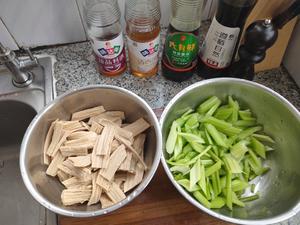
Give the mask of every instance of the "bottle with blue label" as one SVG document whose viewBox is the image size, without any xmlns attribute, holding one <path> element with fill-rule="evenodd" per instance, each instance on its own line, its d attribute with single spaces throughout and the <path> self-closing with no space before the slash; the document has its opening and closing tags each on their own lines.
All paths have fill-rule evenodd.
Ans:
<svg viewBox="0 0 300 225">
<path fill-rule="evenodd" d="M 97 63 L 98 67 L 99 73 L 105 76 L 116 76 L 121 74 L 125 72 L 126 68 L 126 58 L 125 47 L 120 20 L 121 12 L 120 14 L 119 6 L 117 0 L 86 0 L 84 10 L 85 19 L 87 30 L 94 52 L 95 59 Z"/>
<path fill-rule="evenodd" d="M 161 16 L 160 9 L 160 4 L 159 0 L 126 0 L 125 7 L 126 31 L 127 36 L 128 52 L 130 69 L 132 74 L 138 77 L 144 78 L 153 76 L 157 74 L 158 70 L 158 57 L 160 46 L 160 20 Z"/>
</svg>

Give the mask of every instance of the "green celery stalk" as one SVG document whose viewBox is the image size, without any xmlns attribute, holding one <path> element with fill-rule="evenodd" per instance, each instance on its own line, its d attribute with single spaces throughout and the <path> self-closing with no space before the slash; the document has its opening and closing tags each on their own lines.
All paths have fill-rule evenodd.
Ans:
<svg viewBox="0 0 300 225">
<path fill-rule="evenodd" d="M 256 138 L 258 140 L 264 142 L 268 142 L 274 144 L 275 142 L 272 138 L 266 135 L 258 134 L 253 134 L 252 137 Z"/>
<path fill-rule="evenodd" d="M 250 189 L 252 193 L 254 193 L 256 185 L 255 184 L 251 184 L 251 188 Z"/>
<path fill-rule="evenodd" d="M 244 197 L 240 198 L 241 201 L 246 202 L 253 201 L 259 199 L 259 194 L 255 194 L 255 195 Z"/>
<path fill-rule="evenodd" d="M 208 148 L 204 148 L 206 149 L 199 154 L 195 156 L 193 157 L 195 158 L 190 159 L 190 161 L 185 164 L 186 166 L 191 165 L 195 163 L 197 162 L 195 161 L 197 161 L 211 149 L 211 146 L 206 147 Z"/>
<path fill-rule="evenodd" d="M 222 164 L 221 161 L 217 161 L 215 164 L 205 169 L 205 173 L 206 177 L 208 177 L 215 173 L 216 172 L 220 169 Z"/>
<path fill-rule="evenodd" d="M 225 202 L 224 198 L 220 197 L 217 197 L 212 200 L 210 205 L 212 209 L 218 209 L 222 208 L 225 204 Z"/>
<path fill-rule="evenodd" d="M 212 193 L 211 195 L 212 189 L 211 184 L 208 177 L 207 179 L 206 177 L 206 196 L 207 200 L 211 200 L 212 198 Z"/>
<path fill-rule="evenodd" d="M 177 134 L 181 136 L 184 138 L 190 143 L 190 142 L 194 142 L 202 144 L 205 143 L 204 139 L 201 137 L 197 135 L 189 133 L 185 133 L 181 132 Z"/>
<path fill-rule="evenodd" d="M 221 105 L 221 101 L 220 100 L 218 101 L 206 112 L 205 116 L 212 116 L 219 107 Z"/>
<path fill-rule="evenodd" d="M 227 171 L 226 180 L 226 204 L 229 209 L 232 210 L 232 188 L 231 181 L 232 175 L 230 171 Z"/>
<path fill-rule="evenodd" d="M 257 154 L 264 159 L 266 159 L 266 151 L 265 147 L 261 142 L 256 139 L 257 138 L 252 137 L 251 140 L 252 147 L 253 149 L 256 153 Z"/>
<path fill-rule="evenodd" d="M 231 195 L 232 193 L 232 203 L 241 207 L 245 207 L 245 206 L 244 202 L 240 201 L 236 195 L 235 192 L 232 191 Z"/>
<path fill-rule="evenodd" d="M 210 108 L 214 106 L 216 103 L 220 101 L 216 96 L 212 96 L 201 104 L 199 106 L 197 109 L 197 113 L 198 112 L 201 114 L 203 114 L 210 110 Z"/>
<path fill-rule="evenodd" d="M 250 141 L 242 140 L 231 147 L 230 150 L 231 155 L 239 162 L 242 160 L 245 154 L 248 150 L 247 144 L 248 146 L 249 142 Z"/>
<path fill-rule="evenodd" d="M 211 208 L 210 202 L 203 196 L 205 195 L 202 195 L 200 191 L 195 191 L 194 193 L 193 191 L 193 196 L 202 204 L 206 207 L 209 208 Z"/>
<path fill-rule="evenodd" d="M 242 129 L 234 127 L 232 124 L 222 120 L 220 120 L 216 118 L 211 116 L 212 117 L 208 117 L 202 120 L 205 122 L 211 124 L 217 128 L 219 130 L 225 134 L 229 136 L 231 136 L 239 134 L 242 130 Z"/>
<path fill-rule="evenodd" d="M 191 147 L 192 145 L 193 150 L 194 150 L 200 153 L 204 151 L 205 147 L 201 144 L 194 142 L 190 142 Z"/>
<path fill-rule="evenodd" d="M 194 185 L 191 189 L 190 185 L 190 181 L 187 179 L 180 179 L 182 180 L 177 180 L 177 183 L 184 187 L 188 192 L 190 192 L 199 191 L 200 189 L 201 188 L 197 185 Z"/>
<path fill-rule="evenodd" d="M 213 141 L 208 132 L 206 128 L 205 130 L 205 136 L 208 143 L 208 144 L 213 145 Z"/>
<path fill-rule="evenodd" d="M 248 109 L 246 110 L 241 110 L 239 111 L 239 115 L 242 120 L 249 121 L 254 121 L 256 120 L 253 116 L 252 118 L 252 114 L 250 110 Z"/>
<path fill-rule="evenodd" d="M 201 162 L 200 169 L 200 178 L 198 184 L 202 190 L 205 195 L 207 195 L 207 190 L 205 171 L 204 165 Z"/>
<path fill-rule="evenodd" d="M 172 124 L 168 137 L 166 143 L 166 149 L 167 153 L 172 154 L 174 150 L 176 144 L 177 136 L 177 129 L 178 125 L 176 121 L 175 120 Z"/>
<path fill-rule="evenodd" d="M 230 172 L 231 173 L 242 173 L 242 170 L 238 162 L 229 154 L 225 154 L 223 157 L 223 160 L 226 166 Z"/>
<path fill-rule="evenodd" d="M 198 159 L 193 166 L 190 171 L 190 188 L 192 188 L 200 179 L 200 173 L 201 167 L 200 169 L 201 164 L 200 163 L 200 159 Z"/>
<path fill-rule="evenodd" d="M 179 154 L 180 156 L 181 151 L 182 153 L 183 143 L 183 138 L 181 136 L 177 135 L 177 138 L 176 143 L 174 149 L 174 155 L 176 161 L 177 158 Z M 177 132 L 181 132 L 181 129 L 178 125 L 177 128 Z"/>
<path fill-rule="evenodd" d="M 179 172 L 183 174 L 185 174 L 189 172 L 190 168 L 187 166 L 174 166 L 170 168 L 170 171 L 173 172 Z"/>
<path fill-rule="evenodd" d="M 214 116 L 216 118 L 220 120 L 227 120 L 232 114 L 232 110 L 233 112 L 232 108 L 224 107 L 225 108 L 220 107 L 216 112 Z"/>
<path fill-rule="evenodd" d="M 232 191 L 234 191 L 235 192 L 244 190 L 249 187 L 249 183 L 238 179 L 236 179 L 232 181 Z"/>
<path fill-rule="evenodd" d="M 254 120 L 251 121 L 247 120 L 239 120 L 233 123 L 233 125 L 237 127 L 243 127 L 243 128 L 247 127 L 251 127 L 256 125 L 258 123 Z"/>
<path fill-rule="evenodd" d="M 258 126 L 254 127 L 248 128 L 244 130 L 238 135 L 238 139 L 241 140 L 242 140 L 248 137 L 256 132 L 261 130 L 262 128 L 261 126 Z"/>
<path fill-rule="evenodd" d="M 186 122 L 184 126 L 187 128 L 192 129 L 197 128 L 199 126 L 198 117 L 198 113 L 194 113 L 192 114 L 191 114 L 189 118 Z"/>
<path fill-rule="evenodd" d="M 214 141 L 215 141 L 217 145 L 225 147 L 227 147 L 227 142 L 226 144 L 227 139 L 224 139 L 219 132 L 213 125 L 206 123 L 205 126 L 208 132 L 211 136 Z"/>
</svg>

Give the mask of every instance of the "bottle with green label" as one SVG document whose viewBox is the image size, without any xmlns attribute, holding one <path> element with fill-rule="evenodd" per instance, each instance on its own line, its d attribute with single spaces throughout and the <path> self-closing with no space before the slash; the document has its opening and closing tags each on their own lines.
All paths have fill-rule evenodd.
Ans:
<svg viewBox="0 0 300 225">
<path fill-rule="evenodd" d="M 197 56 L 199 49 L 199 30 L 201 23 L 201 19 L 203 0 L 171 0 L 171 4 L 172 10 L 169 28 L 164 47 L 164 51 L 162 59 L 162 75 L 167 79 L 179 82 L 183 81 L 189 78 L 194 74 L 197 64 Z"/>
</svg>

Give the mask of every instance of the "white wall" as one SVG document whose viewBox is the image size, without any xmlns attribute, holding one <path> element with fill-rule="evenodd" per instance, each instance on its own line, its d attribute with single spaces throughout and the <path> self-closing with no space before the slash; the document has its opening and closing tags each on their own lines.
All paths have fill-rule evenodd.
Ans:
<svg viewBox="0 0 300 225">
<path fill-rule="evenodd" d="M 50 45 L 60 44 L 83 41 L 87 40 L 87 36 L 84 29 L 84 25 L 82 19 L 82 8 L 84 0 L 0 0 L 0 42 L 13 49 L 24 46 L 27 47 L 32 47 Z M 161 22 L 162 26 L 168 26 L 171 8 L 170 5 L 170 0 L 160 0 L 162 15 Z M 203 19 L 207 19 L 211 17 L 213 8 L 212 5 L 216 0 L 204 0 L 205 6 L 203 13 Z M 118 0 L 122 14 L 122 24 L 125 25 L 124 16 L 124 10 L 125 0 Z"/>
</svg>

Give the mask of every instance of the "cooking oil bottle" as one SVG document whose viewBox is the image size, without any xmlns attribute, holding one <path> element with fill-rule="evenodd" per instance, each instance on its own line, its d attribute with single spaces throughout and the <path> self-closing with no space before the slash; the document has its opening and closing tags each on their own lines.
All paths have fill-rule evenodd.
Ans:
<svg viewBox="0 0 300 225">
<path fill-rule="evenodd" d="M 126 0 L 125 7 L 126 32 L 127 36 L 128 52 L 130 69 L 132 74 L 138 77 L 144 78 L 154 76 L 158 71 L 158 56 L 160 45 L 160 20 L 161 16 L 160 9 L 160 4 L 159 0 Z"/>
</svg>

